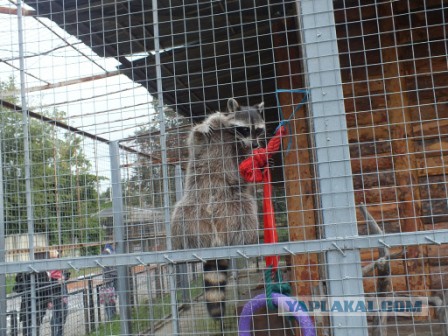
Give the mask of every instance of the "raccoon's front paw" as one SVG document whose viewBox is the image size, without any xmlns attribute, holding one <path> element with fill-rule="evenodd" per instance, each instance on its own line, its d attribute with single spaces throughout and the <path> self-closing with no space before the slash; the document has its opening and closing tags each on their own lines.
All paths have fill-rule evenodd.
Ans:
<svg viewBox="0 0 448 336">
<path fill-rule="evenodd" d="M 201 133 L 207 137 L 209 138 L 210 137 L 212 132 L 213 132 L 213 128 L 208 124 L 206 123 L 202 123 L 204 124 L 197 125 L 196 128 L 196 132 Z"/>
</svg>

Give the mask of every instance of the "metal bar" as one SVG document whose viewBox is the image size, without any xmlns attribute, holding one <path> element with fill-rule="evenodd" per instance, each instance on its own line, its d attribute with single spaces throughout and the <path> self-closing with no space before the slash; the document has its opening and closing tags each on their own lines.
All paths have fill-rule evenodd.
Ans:
<svg viewBox="0 0 448 336">
<path fill-rule="evenodd" d="M 158 22 L 158 9 L 157 0 L 152 0 L 153 10 L 154 36 L 154 49 L 156 61 L 156 68 L 157 90 L 158 94 L 157 96 L 158 102 L 156 107 L 159 113 L 160 133 L 160 141 L 162 164 L 163 192 L 163 202 L 165 221 L 167 240 L 167 249 L 171 251 L 171 238 L 170 215 L 170 203 L 167 158 L 166 136 L 165 121 L 165 115 L 163 109 L 164 104 L 163 95 L 162 79 L 160 59 L 159 31 Z"/>
<path fill-rule="evenodd" d="M 314 135 L 317 171 L 322 210 L 323 230 L 326 238 L 358 235 L 353 185 L 348 144 L 347 129 L 336 33 L 334 17 L 333 4 L 331 0 L 303 0 L 301 4 L 301 18 L 303 34 L 303 47 L 308 77 L 308 82 L 310 93 L 310 107 L 312 122 L 314 126 Z M 327 279 L 328 295 L 336 297 L 349 296 L 362 296 L 364 292 L 363 285 L 360 252 L 355 249 L 346 250 L 334 241 L 335 250 L 326 251 Z M 331 315 L 331 322 L 334 336 L 349 336 L 354 332 L 358 335 L 368 336 L 366 315 L 349 315 L 345 316 Z"/>
<path fill-rule="evenodd" d="M 19 57 L 20 69 L 20 96 L 22 108 L 22 122 L 24 137 L 23 141 L 24 143 L 24 160 L 26 199 L 27 218 L 29 246 L 29 252 L 30 260 L 34 260 L 34 222 L 31 183 L 31 167 L 29 131 L 29 118 L 27 106 L 25 80 L 25 75 L 24 52 L 23 48 L 24 44 L 23 35 L 22 10 L 22 0 L 17 1 L 18 21 L 18 31 L 19 51 L 20 59 Z"/>
<path fill-rule="evenodd" d="M 89 307 L 88 298 L 88 290 L 86 289 L 84 289 L 82 293 L 83 297 L 83 305 L 84 317 L 85 333 L 88 334 L 92 331 L 89 329 L 91 328 L 91 324 L 89 322 L 89 314 L 88 305 Z"/>
<path fill-rule="evenodd" d="M 183 194 L 183 176 L 182 167 L 178 164 L 174 166 L 175 172 L 175 187 L 176 197 L 176 201 L 178 201 L 182 198 Z"/>
<path fill-rule="evenodd" d="M 402 247 L 412 245 L 431 245 L 448 244 L 448 229 L 434 230 L 398 233 L 379 235 L 336 237 L 316 240 L 283 242 L 272 244 L 219 247 L 213 247 L 206 250 L 202 249 L 179 250 L 171 251 L 145 252 L 95 256 L 86 256 L 82 258 L 72 258 L 37 260 L 32 263 L 37 272 L 55 269 L 70 269 L 74 266 L 79 269 L 98 267 L 97 261 L 105 266 L 126 265 L 137 265 L 142 262 L 146 264 L 167 264 L 167 258 L 176 263 L 187 262 L 197 263 L 198 257 L 206 260 L 210 260 L 242 257 L 236 251 L 242 252 L 248 257 L 262 257 L 272 255 L 279 255 L 321 253 L 340 250 L 351 250 L 381 248 L 386 244 L 390 247 Z M 16 262 L 12 263 L 0 263 L 0 273 L 6 273 L 29 272 L 30 262 Z M 135 260 L 135 255 L 139 256 L 140 261 Z"/>
<path fill-rule="evenodd" d="M 100 300 L 99 289 L 101 285 L 97 285 L 96 287 L 95 285 L 96 293 L 95 298 L 97 303 L 97 307 L 98 323 L 100 323 L 102 319 L 101 318 L 101 307 Z"/>
<path fill-rule="evenodd" d="M 0 246 L 4 248 L 0 248 L 0 262 L 6 262 L 5 239 L 5 231 L 4 204 L 3 173 L 3 167 L 2 146 L 0 146 Z M 6 274 L 1 273 L 0 276 L 0 336 L 7 336 L 7 309 L 6 278 Z M 13 317 L 16 316 L 11 316 L 11 322 Z"/>
<path fill-rule="evenodd" d="M 87 309 L 89 318 L 87 322 L 89 325 L 89 330 L 92 331 L 94 330 L 95 322 L 95 316 L 94 301 L 93 286 L 93 282 L 92 278 L 89 278 L 88 283 L 87 289 L 88 297 L 88 307 Z"/>
<path fill-rule="evenodd" d="M 20 96 L 22 108 L 22 123 L 24 137 L 23 141 L 24 145 L 24 160 L 25 182 L 26 204 L 28 237 L 29 257 L 30 262 L 34 260 L 34 220 L 32 194 L 31 181 L 31 163 L 30 150 L 29 127 L 29 120 L 26 96 L 25 75 L 24 49 L 22 7 L 22 0 L 17 0 L 17 7 L 18 34 L 19 60 L 20 84 Z M 37 309 L 36 302 L 36 280 L 35 275 L 33 272 L 30 276 L 31 289 L 30 287 L 31 305 L 31 321 L 27 322 L 31 322 L 31 335 L 34 336 L 38 335 L 37 324 L 37 317 L 36 313 Z"/>
<path fill-rule="evenodd" d="M 26 109 L 26 108 L 17 105 L 0 99 L 0 105 L 16 112 L 27 113 L 29 117 L 48 123 L 71 132 L 75 134 L 83 136 L 87 138 L 107 144 L 110 144 L 110 140 L 90 133 L 82 130 L 78 128 L 68 125 L 59 121 L 40 114 Z M 150 159 L 155 162 L 161 162 L 158 158 L 149 154 L 138 151 L 130 147 L 120 144 L 119 147 L 131 153 L 137 154 Z"/>
<path fill-rule="evenodd" d="M 165 122 L 165 117 L 163 109 L 164 104 L 160 53 L 159 28 L 158 13 L 158 4 L 157 0 L 152 0 L 153 23 L 155 60 L 158 104 L 160 127 L 160 141 L 162 164 L 163 192 L 163 204 L 165 221 L 166 241 L 167 250 L 172 250 L 171 236 L 170 213 L 170 199 L 169 184 L 168 167 L 166 141 Z M 168 272 L 172 321 L 172 334 L 175 335 L 179 334 L 178 311 L 176 296 L 176 266 L 170 263 L 168 266 Z"/>
<path fill-rule="evenodd" d="M 75 44 L 71 43 L 60 34 L 48 24 L 45 21 L 38 17 L 33 18 L 44 26 L 47 29 L 53 34 L 63 41 L 67 46 L 71 48 L 84 57 L 90 62 L 94 64 L 105 72 L 107 72 L 107 70 L 102 64 L 98 62 L 92 57 L 85 53 L 82 48 L 79 49 L 75 47 Z M 54 8 L 59 7 L 60 12 L 64 12 L 66 11 L 65 7 L 65 3 L 61 6 L 56 2 L 51 6 Z"/>
<path fill-rule="evenodd" d="M 113 216 L 113 226 L 114 238 L 116 245 L 116 252 L 120 254 L 124 254 L 127 252 L 125 246 L 125 233 L 124 220 L 123 195 L 121 185 L 119 146 L 117 141 L 111 142 L 109 147 L 110 153 L 111 174 L 112 194 Z M 130 310 L 129 301 L 128 303 L 129 289 L 128 268 L 126 264 L 116 263 L 117 267 L 117 282 L 119 302 L 120 323 L 121 333 L 123 335 L 131 335 Z M 99 261 L 103 265 L 105 265 L 96 258 L 97 265 Z"/>
<path fill-rule="evenodd" d="M 153 292 L 151 274 L 151 267 L 149 266 L 145 266 L 146 271 L 145 272 L 147 280 L 146 280 L 148 295 L 148 303 L 149 315 L 150 331 L 150 335 L 155 335 L 155 325 L 154 314 L 153 295 L 152 297 Z"/>
<path fill-rule="evenodd" d="M 121 75 L 119 70 L 114 71 L 110 71 L 99 75 L 95 75 L 74 79 L 63 81 L 56 83 L 47 84 L 45 85 L 28 88 L 26 92 L 28 93 L 46 90 L 77 84 L 85 82 L 97 80 L 106 78 L 118 75 Z M 11 91 L 0 93 L 0 98 L 3 99 L 12 95 L 14 95 L 18 92 L 14 91 Z M 48 106 L 60 105 L 63 103 L 57 103 Z M 43 105 L 42 107 L 48 107 Z M 66 47 L 68 46 L 63 46 Z"/>
<path fill-rule="evenodd" d="M 19 10 L 17 7 L 16 9 L 4 6 L 0 6 L 0 14 L 17 15 Z M 36 13 L 36 11 L 32 9 L 29 10 L 25 9 L 22 8 L 22 16 L 34 16 Z"/>
<path fill-rule="evenodd" d="M 181 302 L 189 302 L 189 289 L 188 291 L 189 285 L 188 276 L 187 271 L 188 273 L 187 263 L 181 263 L 176 266 L 177 277 L 177 281 L 182 292 L 181 298 Z M 176 165 L 174 168 L 175 172 L 175 183 L 176 201 L 178 201 L 182 198 L 183 194 L 183 178 L 182 169 L 180 165 Z"/>
</svg>

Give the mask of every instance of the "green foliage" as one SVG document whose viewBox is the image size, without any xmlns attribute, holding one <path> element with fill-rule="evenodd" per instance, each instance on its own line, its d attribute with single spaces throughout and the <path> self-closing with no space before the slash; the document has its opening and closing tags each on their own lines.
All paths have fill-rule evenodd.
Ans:
<svg viewBox="0 0 448 336">
<path fill-rule="evenodd" d="M 92 256 L 101 254 L 101 246 L 95 245 L 97 246 L 83 246 L 80 248 L 80 252 L 81 256 Z M 91 238 L 95 237 L 91 235 L 90 238 Z"/>
<path fill-rule="evenodd" d="M 90 164 L 83 151 L 83 139 L 71 133 L 63 131 L 50 123 L 30 118 L 26 120 L 26 128 L 23 124 L 22 114 L 5 108 L 0 105 L 0 136 L 3 170 L 6 234 L 27 233 L 27 213 L 25 164 L 24 131 L 28 131 L 31 174 L 30 178 L 33 216 L 34 216 L 34 232 L 39 233 L 47 233 L 51 244 L 64 243 L 83 243 L 99 241 L 101 232 L 98 220 L 90 215 L 98 211 L 99 201 L 97 186 L 100 178 L 90 173 Z M 14 91 L 15 87 L 13 79 L 5 83 L 0 83 L 0 92 Z M 62 111 L 40 112 L 46 116 L 56 120 L 64 116 Z M 8 97 L 7 101 L 17 103 L 16 97 Z"/>
<path fill-rule="evenodd" d="M 10 275 L 6 275 L 6 294 L 8 295 L 13 293 L 13 288 L 15 284 L 15 275 L 8 274 Z"/>
<path fill-rule="evenodd" d="M 146 156 L 138 155 L 135 159 L 130 177 L 125 182 L 124 187 L 127 205 L 145 208 L 159 208 L 163 207 L 163 182 L 162 165 L 154 160 L 151 162 Z M 151 124 L 136 131 L 134 135 L 135 139 L 135 143 L 134 147 L 140 152 L 160 159 L 161 155 L 160 136 L 160 121 L 157 117 Z M 182 145 L 182 140 L 179 140 L 177 129 L 170 134 L 169 129 L 182 126 L 185 120 L 178 117 L 175 111 L 166 108 L 164 111 L 165 116 L 164 121 L 167 132 L 165 140 L 168 153 L 168 160 L 178 160 L 180 155 L 175 151 Z M 169 194 L 171 203 L 175 203 L 175 169 L 173 165 L 168 165 L 169 187 Z M 158 109 L 158 102 L 153 100 L 154 109 Z"/>
</svg>

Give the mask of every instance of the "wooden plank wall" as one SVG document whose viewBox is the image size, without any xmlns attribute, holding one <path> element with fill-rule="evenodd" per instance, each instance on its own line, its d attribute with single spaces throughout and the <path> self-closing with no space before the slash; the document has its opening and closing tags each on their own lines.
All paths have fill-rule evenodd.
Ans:
<svg viewBox="0 0 448 336">
<path fill-rule="evenodd" d="M 409 3 L 398 2 L 347 8 L 340 7 L 335 10 L 348 127 L 356 201 L 357 205 L 364 203 L 386 233 L 448 228 L 448 209 L 446 200 L 448 196 L 448 179 L 446 172 L 448 161 L 448 110 L 446 28 L 444 24 L 448 18 L 447 8 L 441 8 L 441 1 L 417 1 Z M 410 247 L 405 262 L 393 261 L 393 290 L 424 294 L 429 290 L 448 289 L 448 246 Z M 365 251 L 362 256 L 365 263 L 376 258 L 376 251 Z M 365 289 L 371 292 L 375 290 L 373 279 L 365 279 Z M 360 234 L 367 234 L 360 211 L 358 217 Z"/>
<path fill-rule="evenodd" d="M 339 48 L 352 168 L 354 176 L 355 200 L 357 205 L 364 203 L 386 233 L 393 233 L 419 230 L 448 229 L 448 92 L 447 37 L 448 8 L 442 8 L 442 2 L 437 0 L 387 3 L 345 7 L 346 2 L 335 1 L 335 15 Z M 294 122 L 293 154 L 284 157 L 284 176 L 288 201 L 288 218 L 291 240 L 317 239 L 319 234 L 312 160 L 308 112 L 302 109 Z M 424 295 L 448 288 L 448 245 L 424 247 L 411 246 L 405 257 L 391 262 L 393 292 Z M 304 88 L 302 62 L 295 21 L 277 21 L 273 27 L 278 88 Z M 292 258 L 293 278 L 296 294 L 307 295 L 323 278 L 318 255 L 303 255 Z M 294 106 L 302 97 L 283 93 L 279 98 L 286 118 L 290 115 Z M 378 258 L 378 250 L 362 250 L 362 261 L 366 264 Z M 366 292 L 376 292 L 376 279 L 374 275 L 363 280 Z M 362 214 L 357 211 L 359 235 L 368 234 Z M 392 249 L 392 254 L 401 249 Z"/>
<path fill-rule="evenodd" d="M 292 133 L 292 139 L 290 151 L 284 158 L 284 179 L 285 179 L 288 215 L 289 232 L 291 240 L 299 241 L 316 239 L 317 235 L 313 172 L 310 148 L 308 111 L 303 107 L 295 115 L 291 122 Z M 282 89 L 303 89 L 304 85 L 298 36 L 294 20 L 279 20 L 274 23 L 273 28 L 275 32 L 274 42 L 277 73 L 277 88 Z M 317 254 L 291 255 L 294 295 L 308 296 L 313 293 L 313 288 L 319 286 L 319 259 Z M 303 99 L 303 94 L 279 93 L 279 100 L 285 118 L 289 118 L 297 105 Z"/>
</svg>

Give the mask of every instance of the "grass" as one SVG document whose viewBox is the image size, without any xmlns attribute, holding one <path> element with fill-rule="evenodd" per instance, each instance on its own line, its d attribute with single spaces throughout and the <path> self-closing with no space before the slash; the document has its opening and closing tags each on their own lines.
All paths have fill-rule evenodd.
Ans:
<svg viewBox="0 0 448 336">
<path fill-rule="evenodd" d="M 222 335 L 222 327 L 225 331 L 225 334 L 229 336 L 237 336 L 237 317 L 235 313 L 235 307 L 232 303 L 227 304 L 225 317 L 223 317 L 222 322 L 219 320 L 215 320 L 209 317 L 204 309 L 204 313 L 199 316 L 196 316 L 187 322 L 187 326 L 182 327 L 182 334 L 189 335 Z"/>
<path fill-rule="evenodd" d="M 15 282 L 15 276 L 13 275 L 6 275 L 6 293 L 7 295 L 13 293 L 13 289 Z"/>
</svg>

